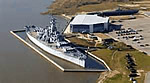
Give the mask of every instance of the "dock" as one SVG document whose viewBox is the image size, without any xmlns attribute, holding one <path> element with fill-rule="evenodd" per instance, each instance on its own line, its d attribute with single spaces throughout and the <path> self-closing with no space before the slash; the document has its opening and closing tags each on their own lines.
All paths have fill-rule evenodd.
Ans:
<svg viewBox="0 0 150 83">
<path fill-rule="evenodd" d="M 88 62 L 92 62 L 95 61 L 95 62 L 98 66 L 102 66 L 103 67 L 98 67 L 92 66 L 95 64 L 93 63 L 94 64 L 89 63 L 87 63 L 91 65 L 87 66 L 87 68 L 83 68 L 74 64 L 70 63 L 67 61 L 63 60 L 48 53 L 47 53 L 38 47 L 30 41 L 27 37 L 25 33 L 25 30 L 23 29 L 19 30 L 16 30 L 10 31 L 11 34 L 21 41 L 26 45 L 30 47 L 30 48 L 36 52 L 45 59 L 54 65 L 59 69 L 64 72 L 99 72 L 110 71 L 110 68 L 106 65 L 108 64 L 98 61 L 100 60 L 95 59 L 91 56 L 89 56 L 89 60 L 92 60 Z"/>
</svg>

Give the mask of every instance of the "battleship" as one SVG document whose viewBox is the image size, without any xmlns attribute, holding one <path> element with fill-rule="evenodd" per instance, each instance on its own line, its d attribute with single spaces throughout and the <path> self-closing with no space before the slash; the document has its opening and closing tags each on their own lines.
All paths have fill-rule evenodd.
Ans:
<svg viewBox="0 0 150 83">
<path fill-rule="evenodd" d="M 50 22 L 49 26 L 43 27 L 45 28 L 34 26 L 36 25 L 29 26 L 25 26 L 27 36 L 29 39 L 31 41 L 36 45 L 46 52 L 50 54 L 60 58 L 67 61 L 75 64 L 84 68 L 85 68 L 86 61 L 87 57 L 87 54 L 82 52 L 70 44 L 65 38 L 59 31 L 57 31 L 56 23 L 56 19 L 53 17 L 52 16 Z"/>
</svg>

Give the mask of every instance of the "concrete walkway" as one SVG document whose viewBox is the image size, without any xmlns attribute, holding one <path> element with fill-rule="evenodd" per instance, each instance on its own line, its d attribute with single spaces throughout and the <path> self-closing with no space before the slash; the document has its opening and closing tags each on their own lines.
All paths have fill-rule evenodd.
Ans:
<svg viewBox="0 0 150 83">
<path fill-rule="evenodd" d="M 70 30 L 70 23 L 65 30 L 64 33 L 67 34 L 71 33 Z"/>
<path fill-rule="evenodd" d="M 145 80 L 145 82 L 143 83 L 150 83 L 150 73 L 149 71 L 146 75 Z"/>
</svg>

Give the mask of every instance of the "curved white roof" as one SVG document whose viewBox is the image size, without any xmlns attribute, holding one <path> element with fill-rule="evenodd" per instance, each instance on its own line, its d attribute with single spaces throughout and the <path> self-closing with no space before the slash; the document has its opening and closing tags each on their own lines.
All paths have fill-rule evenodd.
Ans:
<svg viewBox="0 0 150 83">
<path fill-rule="evenodd" d="M 77 25 L 83 25 L 81 24 L 88 25 L 101 23 L 107 23 L 109 21 L 109 17 L 102 17 L 95 15 L 77 15 L 70 24 Z"/>
</svg>

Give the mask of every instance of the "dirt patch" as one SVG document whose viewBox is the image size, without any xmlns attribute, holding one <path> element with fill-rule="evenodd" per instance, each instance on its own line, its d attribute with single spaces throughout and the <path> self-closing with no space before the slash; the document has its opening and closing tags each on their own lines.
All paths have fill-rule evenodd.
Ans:
<svg viewBox="0 0 150 83">
<path fill-rule="evenodd" d="M 112 71 L 106 72 L 104 72 L 101 74 L 98 80 L 98 83 L 102 83 L 108 78 L 110 78 L 118 74 L 120 74 L 120 72 L 116 70 Z"/>
</svg>

